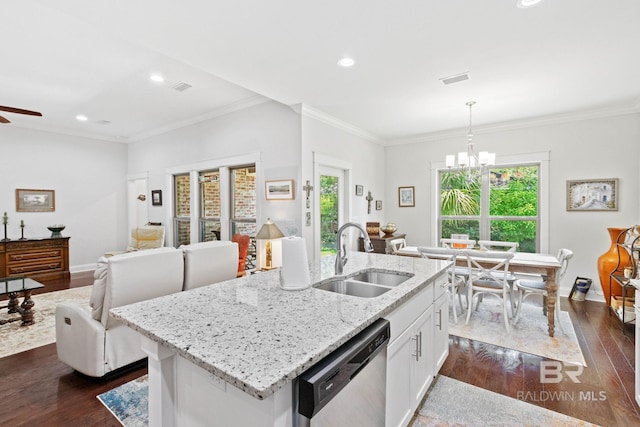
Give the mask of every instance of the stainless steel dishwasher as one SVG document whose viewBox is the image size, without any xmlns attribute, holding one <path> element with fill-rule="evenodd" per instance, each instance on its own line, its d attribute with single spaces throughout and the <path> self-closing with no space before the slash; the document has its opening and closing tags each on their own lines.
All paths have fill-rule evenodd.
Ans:
<svg viewBox="0 0 640 427">
<path fill-rule="evenodd" d="M 352 427 L 361 426 L 366 427 L 385 426 L 386 388 L 386 349 L 390 334 L 390 322 L 384 319 L 378 320 L 330 354 L 297 378 L 294 385 L 294 426 L 302 427 L 313 426 L 318 427 L 343 426 L 348 425 Z"/>
</svg>

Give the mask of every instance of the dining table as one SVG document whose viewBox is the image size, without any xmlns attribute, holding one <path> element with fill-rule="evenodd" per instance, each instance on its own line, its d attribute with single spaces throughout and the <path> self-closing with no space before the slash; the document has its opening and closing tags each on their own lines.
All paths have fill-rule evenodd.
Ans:
<svg viewBox="0 0 640 427">
<path fill-rule="evenodd" d="M 546 277 L 545 286 L 547 293 L 546 303 L 547 305 L 548 333 L 550 337 L 554 337 L 555 323 L 555 310 L 556 298 L 558 287 L 555 281 L 556 273 L 561 266 L 556 256 L 551 254 L 519 252 L 515 252 L 509 264 L 509 270 L 514 273 L 522 273 L 540 275 Z M 406 246 L 396 251 L 395 254 L 401 256 L 408 256 L 419 257 L 421 256 L 417 246 Z M 457 263 L 462 266 L 466 266 L 467 262 L 464 256 L 464 249 L 460 249 L 460 254 L 457 258 Z"/>
</svg>

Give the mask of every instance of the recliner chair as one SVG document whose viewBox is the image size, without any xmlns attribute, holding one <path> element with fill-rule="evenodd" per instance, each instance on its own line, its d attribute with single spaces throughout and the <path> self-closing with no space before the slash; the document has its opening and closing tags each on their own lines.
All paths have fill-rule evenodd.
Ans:
<svg viewBox="0 0 640 427">
<path fill-rule="evenodd" d="M 165 234 L 165 227 L 161 225 L 146 225 L 144 226 L 138 227 L 131 229 L 130 241 L 129 245 L 125 251 L 111 251 L 104 254 L 107 257 L 119 254 L 141 250 L 152 249 L 162 247 L 164 246 Z"/>
<path fill-rule="evenodd" d="M 109 317 L 109 309 L 182 291 L 184 268 L 184 251 L 169 247 L 155 249 L 126 253 L 107 258 L 101 257 L 94 275 L 95 279 L 90 300 L 90 307 L 72 303 L 61 303 L 57 305 L 55 314 L 56 326 L 56 346 L 59 360 L 86 375 L 94 377 L 102 377 L 112 371 L 148 357 L 141 349 L 141 336 L 137 332 Z"/>
</svg>

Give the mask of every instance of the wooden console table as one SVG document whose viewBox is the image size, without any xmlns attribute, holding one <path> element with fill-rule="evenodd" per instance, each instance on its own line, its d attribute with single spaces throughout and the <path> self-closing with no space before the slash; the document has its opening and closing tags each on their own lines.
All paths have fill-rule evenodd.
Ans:
<svg viewBox="0 0 640 427">
<path fill-rule="evenodd" d="M 406 234 L 394 234 L 396 235 L 377 237 L 373 236 L 369 236 L 372 243 L 374 249 L 373 253 L 388 254 L 392 253 L 389 243 L 391 240 L 399 238 L 405 238 Z M 363 238 L 359 237 L 358 245 L 358 249 L 360 252 L 364 252 Z"/>
<path fill-rule="evenodd" d="M 69 237 L 61 237 L 59 238 L 40 238 L 0 242 L 0 277 L 14 277 L 25 276 L 41 282 L 51 280 L 70 278 L 69 265 Z"/>
</svg>

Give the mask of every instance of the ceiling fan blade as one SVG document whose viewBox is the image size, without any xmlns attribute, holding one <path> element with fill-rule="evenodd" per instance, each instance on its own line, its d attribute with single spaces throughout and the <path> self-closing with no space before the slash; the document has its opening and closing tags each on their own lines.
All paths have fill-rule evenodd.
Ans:
<svg viewBox="0 0 640 427">
<path fill-rule="evenodd" d="M 41 116 L 43 115 L 39 112 L 28 110 L 10 107 L 4 106 L 0 106 L 0 111 L 10 112 L 13 113 L 29 115 L 36 116 Z"/>
<path fill-rule="evenodd" d="M 2 116 L 0 116 L 0 123 L 10 123 L 10 121 Z"/>
</svg>

